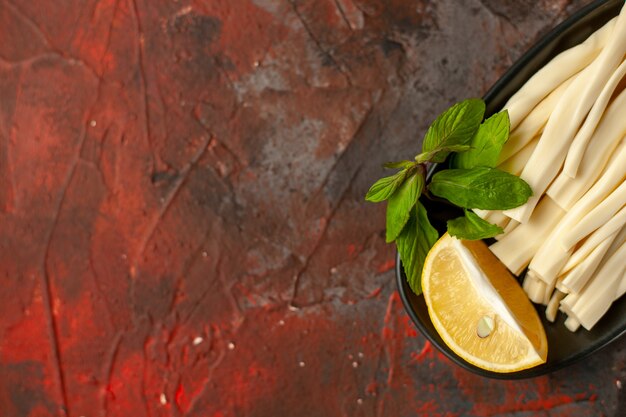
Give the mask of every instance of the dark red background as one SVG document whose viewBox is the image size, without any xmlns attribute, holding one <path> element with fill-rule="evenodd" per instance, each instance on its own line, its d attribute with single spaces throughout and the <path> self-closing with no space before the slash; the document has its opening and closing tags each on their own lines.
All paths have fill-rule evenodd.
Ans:
<svg viewBox="0 0 626 417">
<path fill-rule="evenodd" d="M 458 99 L 481 95 L 536 38 L 586 2 L 561 0 L 68 0 L 42 1 L 0 0 L 0 416 L 262 416 L 624 416 L 626 404 L 620 381 L 626 382 L 625 338 L 580 364 L 549 376 L 518 382 L 500 382 L 477 377 L 451 364 L 417 333 L 404 312 L 393 282 L 394 248 L 384 243 L 384 206 L 362 201 L 369 184 L 382 174 L 381 163 L 415 155 L 424 129 L 437 113 Z"/>
</svg>

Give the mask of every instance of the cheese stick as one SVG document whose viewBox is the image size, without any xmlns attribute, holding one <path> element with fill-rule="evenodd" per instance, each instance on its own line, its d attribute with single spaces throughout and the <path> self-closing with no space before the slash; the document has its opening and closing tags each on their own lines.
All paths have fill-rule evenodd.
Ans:
<svg viewBox="0 0 626 417">
<path fill-rule="evenodd" d="M 567 89 L 548 121 L 538 144 L 522 173 L 521 177 L 529 184 L 534 193 L 524 205 L 504 212 L 508 216 L 522 223 L 527 222 L 541 196 L 546 190 L 561 168 L 568 149 L 578 129 L 599 95 L 601 89 L 621 62 L 626 52 L 626 6 L 619 15 L 613 32 L 607 44 L 598 57 L 586 68 L 581 72 Z"/>
<path fill-rule="evenodd" d="M 576 74 L 560 85 L 545 98 L 535 107 L 531 111 L 515 129 L 511 128 L 511 132 L 508 139 L 504 145 L 499 156 L 498 164 L 512 156 L 523 148 L 543 129 L 555 107 L 569 86 L 576 77 Z"/>
<path fill-rule="evenodd" d="M 561 244 L 561 239 L 564 233 L 575 226 L 583 217 L 599 204 L 623 181 L 624 173 L 623 163 L 626 159 L 626 146 L 620 145 L 619 153 L 605 169 L 601 179 L 568 211 L 544 241 L 533 258 L 529 266 L 547 284 L 552 284 L 567 261 L 573 250 L 564 248 Z"/>
<path fill-rule="evenodd" d="M 581 161 L 590 139 L 616 88 L 626 74 L 626 61 L 624 61 L 613 74 L 601 92 L 589 113 L 585 121 L 573 140 L 565 160 L 563 170 L 563 174 L 571 178 L 575 178 Z"/>
<path fill-rule="evenodd" d="M 613 231 L 619 230 L 626 222 L 626 182 L 621 182 L 623 183 L 598 205 L 589 212 L 574 226 L 570 229 L 565 231 L 560 241 L 564 248 L 568 250 L 599 228 L 604 225 Z M 608 232 L 604 237 L 612 232 Z"/>
<path fill-rule="evenodd" d="M 499 260 L 514 274 L 519 275 L 529 263 L 540 247 L 545 238 L 566 213 L 548 197 L 544 197 L 527 223 L 518 226 L 489 247 Z"/>
<path fill-rule="evenodd" d="M 614 18 L 590 36 L 582 43 L 559 54 L 528 80 L 522 88 L 510 98 L 504 108 L 508 109 L 511 122 L 511 129 L 515 128 L 540 101 L 569 78 L 584 68 L 597 57 L 601 49 L 609 40 L 617 19 Z"/>
<path fill-rule="evenodd" d="M 617 242 L 622 242 L 626 237 L 626 227 L 623 226 L 618 230 L 614 228 L 614 224 L 605 224 L 586 239 L 584 243 L 576 249 L 563 268 L 560 273 L 562 274 L 567 272 L 583 261 L 586 257 L 590 255 L 593 250 L 607 238 L 617 232 L 614 238 Z"/>
<path fill-rule="evenodd" d="M 619 292 L 622 281 L 624 277 L 624 271 L 626 267 L 624 260 L 626 256 L 626 243 L 623 243 L 620 247 L 600 268 L 597 274 L 581 292 L 576 302 L 571 308 L 571 314 L 585 329 L 590 330 L 606 312 L 614 300 L 620 296 Z"/>
<path fill-rule="evenodd" d="M 580 292 L 585 285 L 596 271 L 602 260 L 606 254 L 617 234 L 617 232 L 616 232 L 605 239 L 592 250 L 590 254 L 581 262 L 576 265 L 575 267 L 564 274 L 557 284 L 557 289 L 566 293 L 573 293 Z"/>
<path fill-rule="evenodd" d="M 504 161 L 497 166 L 497 168 L 509 173 L 519 176 L 530 158 L 539 141 L 539 137 L 536 137 L 523 148 L 518 152 L 514 154 Z"/>
<path fill-rule="evenodd" d="M 619 146 L 626 134 L 626 118 L 623 111 L 626 107 L 626 90 L 623 90 L 614 100 L 607 109 L 594 133 L 578 168 L 576 178 L 572 178 L 562 173 L 552 183 L 546 193 L 558 204 L 565 209 L 569 209 L 594 183 L 600 175 L 615 149 Z"/>
</svg>

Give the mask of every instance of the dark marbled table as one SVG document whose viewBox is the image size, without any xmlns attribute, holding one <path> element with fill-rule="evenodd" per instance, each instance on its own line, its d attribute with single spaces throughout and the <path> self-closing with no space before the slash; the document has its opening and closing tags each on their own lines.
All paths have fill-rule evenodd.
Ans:
<svg viewBox="0 0 626 417">
<path fill-rule="evenodd" d="M 542 378 L 513 382 L 486 380 L 458 368 L 433 349 L 411 324 L 394 289 L 394 247 L 384 244 L 384 206 L 364 203 L 363 197 L 370 183 L 382 174 L 381 163 L 415 154 L 425 128 L 437 113 L 458 99 L 481 95 L 531 43 L 586 1 L 551 0 L 33 0 L 0 0 L 0 413 L 1 417 L 192 416 L 214 417 L 335 416 L 626 416 L 626 399 L 620 385 L 626 382 L 626 338 L 580 364 Z"/>
</svg>

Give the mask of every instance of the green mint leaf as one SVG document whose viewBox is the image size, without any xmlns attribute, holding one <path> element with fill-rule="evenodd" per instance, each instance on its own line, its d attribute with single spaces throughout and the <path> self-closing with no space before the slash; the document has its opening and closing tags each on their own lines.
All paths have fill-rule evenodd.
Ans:
<svg viewBox="0 0 626 417">
<path fill-rule="evenodd" d="M 466 152 L 456 155 L 453 161 L 453 167 L 467 169 L 477 167 L 495 167 L 504 143 L 508 140 L 510 127 L 508 112 L 506 110 L 494 115 L 481 124 L 476 134 L 471 141 L 471 149 Z"/>
<path fill-rule="evenodd" d="M 405 169 L 410 168 L 415 165 L 415 162 L 404 160 L 402 161 L 385 163 L 383 166 L 384 168 L 393 169 Z"/>
<path fill-rule="evenodd" d="M 440 171 L 434 175 L 429 186 L 429 190 L 432 194 L 446 199 L 454 204 L 463 208 L 470 208 L 496 210 L 504 210 L 518 207 L 525 203 L 532 194 L 530 186 L 519 177 L 494 168 L 479 167 L 471 169 L 451 169 Z"/>
<path fill-rule="evenodd" d="M 397 238 L 396 242 L 408 283 L 412 290 L 418 295 L 422 293 L 421 280 L 422 271 L 426 255 L 439 237 L 437 232 L 429 222 L 426 211 L 422 204 L 418 201 L 411 213 L 410 217 L 405 228 Z"/>
<path fill-rule="evenodd" d="M 422 151 L 424 153 L 457 145 L 469 145 L 483 118 L 485 110 L 485 103 L 480 99 L 468 99 L 454 105 L 440 115 L 432 124 L 429 128 L 425 136 Z M 447 156 L 449 152 L 444 151 L 440 151 L 430 158 L 431 162 L 443 162 Z"/>
<path fill-rule="evenodd" d="M 365 198 L 367 201 L 374 202 L 380 202 L 386 200 L 392 196 L 405 179 L 407 174 L 406 169 L 391 176 L 385 177 L 380 179 L 373 184 L 369 190 Z"/>
<path fill-rule="evenodd" d="M 449 234 L 459 239 L 472 240 L 478 240 L 493 237 L 503 233 L 503 229 L 496 225 L 487 222 L 471 211 L 465 210 L 465 215 L 466 216 L 447 221 L 447 229 Z"/>
<path fill-rule="evenodd" d="M 422 191 L 424 184 L 424 177 L 419 173 L 414 173 L 405 181 L 391 197 L 388 202 L 386 216 L 386 239 L 388 243 L 394 241 L 401 232 L 409 219 L 411 210 L 416 203 Z"/>
<path fill-rule="evenodd" d="M 464 152 L 470 150 L 470 145 L 454 145 L 441 148 L 442 147 L 438 147 L 433 150 L 426 152 L 424 152 L 416 156 L 415 159 L 417 163 L 422 163 L 432 161 L 436 159 L 440 159 L 439 154 L 447 155 L 451 152 Z"/>
</svg>

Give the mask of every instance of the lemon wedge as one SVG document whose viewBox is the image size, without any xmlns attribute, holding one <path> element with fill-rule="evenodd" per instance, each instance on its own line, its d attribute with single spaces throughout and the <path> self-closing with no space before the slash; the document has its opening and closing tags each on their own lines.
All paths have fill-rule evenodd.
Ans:
<svg viewBox="0 0 626 417">
<path fill-rule="evenodd" d="M 504 373 L 519 371 L 544 363 L 547 356 L 547 341 L 544 329 L 537 313 L 517 281 L 491 252 L 483 241 L 460 241 L 445 233 L 431 249 L 426 258 L 422 276 L 422 287 L 431 320 L 442 339 L 454 352 L 468 362 L 486 370 Z"/>
</svg>

